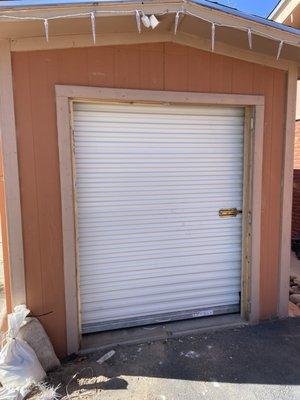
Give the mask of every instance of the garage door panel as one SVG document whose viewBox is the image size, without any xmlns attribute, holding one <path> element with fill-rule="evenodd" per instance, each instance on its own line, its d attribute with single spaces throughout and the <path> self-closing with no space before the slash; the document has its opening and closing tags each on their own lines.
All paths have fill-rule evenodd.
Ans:
<svg viewBox="0 0 300 400">
<path fill-rule="evenodd" d="M 171 253 L 173 257 L 179 257 L 185 255 L 199 254 L 198 255 L 208 254 L 212 252 L 216 253 L 233 252 L 237 250 L 241 244 L 241 240 L 235 240 L 237 241 L 221 244 L 223 245 L 217 245 L 213 243 L 208 244 L 206 243 L 202 245 L 198 242 L 189 244 L 189 240 L 185 242 L 183 247 L 179 247 L 179 245 L 171 243 L 166 245 L 163 244 L 162 247 L 154 248 L 140 249 L 140 248 L 124 251 L 117 249 L 112 252 L 111 249 L 106 249 L 99 251 L 84 251 L 80 252 L 80 260 L 86 261 L 101 257 L 102 260 L 114 260 L 126 257 L 133 260 L 140 260 L 150 258 L 162 258 L 170 256 Z"/>
<path fill-rule="evenodd" d="M 167 260 L 162 268 L 156 263 L 143 265 L 139 268 L 140 263 L 132 263 L 124 272 L 124 265 L 111 266 L 106 268 L 101 268 L 101 270 L 97 267 L 93 268 L 89 267 L 83 270 L 84 273 L 81 279 L 81 285 L 91 285 L 91 290 L 94 283 L 97 287 L 99 283 L 101 285 L 106 282 L 115 281 L 118 277 L 123 278 L 121 282 L 117 282 L 116 284 L 122 284 L 129 281 L 136 281 L 140 279 L 150 278 L 169 277 L 181 275 L 183 280 L 186 276 L 202 274 L 203 277 L 214 278 L 218 273 L 218 277 L 222 277 L 231 273 L 235 274 L 237 270 L 240 271 L 240 259 L 220 262 L 216 261 L 199 265 L 199 261 L 195 256 L 194 259 L 195 264 L 190 264 L 194 261 L 188 260 L 183 265 L 183 260 Z"/>
<path fill-rule="evenodd" d="M 90 253 L 97 254 L 105 254 L 109 253 L 117 247 L 119 252 L 125 255 L 126 254 L 133 251 L 137 253 L 165 249 L 171 249 L 178 246 L 182 248 L 187 247 L 196 247 L 200 249 L 203 247 L 216 245 L 216 241 L 222 241 L 223 244 L 231 244 L 233 245 L 241 243 L 240 235 L 232 236 L 232 235 L 224 236 L 205 238 L 194 238 L 190 237 L 178 238 L 152 238 L 141 242 L 133 241 L 114 243 L 102 243 L 99 246 L 99 241 L 101 241 L 101 236 L 97 243 L 93 242 L 92 243 L 79 245 L 80 254 L 83 256 Z"/>
<path fill-rule="evenodd" d="M 207 269 L 212 272 L 226 269 L 227 264 L 234 268 L 236 263 L 240 263 L 241 253 L 235 251 L 232 253 L 229 252 L 225 253 L 223 252 L 205 255 L 201 254 L 201 264 L 199 264 L 199 255 L 191 255 L 178 257 L 169 257 L 165 258 L 163 263 L 157 263 L 156 259 L 137 260 L 105 261 L 100 260 L 96 262 L 93 260 L 82 265 L 81 270 L 83 273 L 81 279 L 83 281 L 92 276 L 92 277 L 97 274 L 103 275 L 108 274 L 122 273 L 122 276 L 127 275 L 129 276 L 132 272 L 136 278 L 138 270 L 140 275 L 146 272 L 159 269 L 163 274 L 165 269 L 175 268 L 173 269 L 182 268 L 184 273 L 189 273 L 188 266 L 192 269 L 195 265 L 199 271 L 207 272 Z"/>
<path fill-rule="evenodd" d="M 221 140 L 218 147 L 213 148 L 213 139 L 211 142 L 207 143 L 204 140 L 202 144 L 190 146 L 189 148 L 177 146 L 177 147 L 168 145 L 166 149 L 159 148 L 158 144 L 155 146 L 149 146 L 139 147 L 130 145 L 126 146 L 124 145 L 120 148 L 106 147 L 102 145 L 81 146 L 77 153 L 78 159 L 80 159 L 83 155 L 85 159 L 94 160 L 95 158 L 99 161 L 99 154 L 104 163 L 107 158 L 113 163 L 112 157 L 117 157 L 120 162 L 124 160 L 129 160 L 130 164 L 136 161 L 145 160 L 145 155 L 147 155 L 147 164 L 154 162 L 159 163 L 168 164 L 170 160 L 180 160 L 179 161 L 183 160 L 187 162 L 199 159 L 199 155 L 208 159 L 210 154 L 214 158 L 225 158 L 230 155 L 230 157 L 237 156 L 235 157 L 240 158 L 240 148 L 244 145 L 241 143 L 236 143 L 233 139 L 232 143 L 227 143 Z M 160 156 L 164 156 L 162 161 Z M 155 154 L 152 153 L 155 148 Z M 180 155 L 178 154 L 178 150 L 180 150 Z"/>
<path fill-rule="evenodd" d="M 160 291 L 156 288 L 157 293 L 143 294 L 144 293 L 137 294 L 136 298 L 132 292 L 128 292 L 128 297 L 111 297 L 98 301 L 91 296 L 86 302 L 82 301 L 82 310 L 86 310 L 88 311 L 91 306 L 91 310 L 105 310 L 105 314 L 109 314 L 109 310 L 124 309 L 124 318 L 130 318 L 136 309 L 151 311 L 152 307 L 159 310 L 159 305 L 164 303 L 171 302 L 177 303 L 179 308 L 182 309 L 188 307 L 188 300 L 198 301 L 200 305 L 209 303 L 208 299 L 213 305 L 217 305 L 216 297 L 217 298 L 221 299 L 220 291 L 220 287 L 208 287 L 204 289 L 198 285 L 195 284 L 193 288 L 191 284 L 188 291 L 184 290 L 175 292 L 170 288 L 170 290 Z M 222 295 L 227 299 L 232 295 L 234 301 L 239 300 L 238 295 L 238 283 L 235 285 L 233 284 L 222 289 Z M 132 310 L 127 308 L 132 307 Z M 168 305 L 164 305 L 165 308 Z"/>
<path fill-rule="evenodd" d="M 89 245 L 93 246 L 94 245 L 98 246 L 100 239 L 103 244 L 110 244 L 135 243 L 162 240 L 160 239 L 165 239 L 167 231 L 169 240 L 174 239 L 199 238 L 206 239 L 211 237 L 216 238 L 240 236 L 240 231 L 238 223 L 236 227 L 225 228 L 221 227 L 216 229 L 211 228 L 204 232 L 198 225 L 197 229 L 191 229 L 191 227 L 187 227 L 183 230 L 182 227 L 178 227 L 178 231 L 174 232 L 174 227 L 169 227 L 169 230 L 165 230 L 158 228 L 146 233 L 144 229 L 139 232 L 135 233 L 127 231 L 115 235 L 104 229 L 97 232 L 94 231 L 89 234 L 89 229 L 82 230 L 82 234 L 85 238 L 90 237 Z M 102 238 L 105 233 L 105 239 Z M 84 249 L 85 244 L 82 245 Z"/>
<path fill-rule="evenodd" d="M 139 287 L 130 287 L 127 289 L 122 288 L 116 290 L 112 289 L 106 292 L 102 291 L 101 293 L 93 292 L 89 294 L 89 298 L 85 301 L 82 302 L 82 307 L 86 304 L 95 303 L 106 305 L 109 307 L 119 306 L 120 302 L 125 305 L 134 307 L 143 304 L 167 301 L 172 301 L 174 298 L 178 300 L 197 296 L 199 297 L 213 294 L 217 295 L 220 290 L 224 293 L 234 293 L 238 292 L 240 281 L 239 282 L 240 277 L 231 277 L 228 279 L 222 279 L 218 282 L 210 281 L 205 282 L 205 287 L 202 283 L 188 282 L 184 282 L 181 284 L 177 284 L 173 283 L 172 285 L 165 284 L 164 286 L 158 285 Z M 132 311 L 127 310 L 129 317 L 131 312 Z M 185 289 L 182 290 L 184 284 Z M 227 289 L 223 289 L 225 285 Z M 199 292 L 203 293 L 200 296 Z"/>
<path fill-rule="evenodd" d="M 183 223 L 179 221 L 173 223 L 169 222 L 158 224 L 149 219 L 149 224 L 141 223 L 142 224 L 134 223 L 126 226 L 126 220 L 123 225 L 119 226 L 119 230 L 118 234 L 114 234 L 114 230 L 119 221 L 107 221 L 105 225 L 100 229 L 95 222 L 95 225 L 90 227 L 85 224 L 81 225 L 81 234 L 85 237 L 95 238 L 98 234 L 102 237 L 105 233 L 105 240 L 117 240 L 125 236 L 127 237 L 139 239 L 150 234 L 158 234 L 163 235 L 167 232 L 173 233 L 174 229 L 184 234 L 186 232 L 192 235 L 199 233 L 200 234 L 209 236 L 221 233 L 227 234 L 227 232 L 232 232 L 231 229 L 236 227 L 239 233 L 240 233 L 238 224 L 228 224 L 224 227 L 221 225 L 212 226 L 206 229 L 206 234 L 202 232 L 201 225 L 202 220 L 190 221 L 186 223 Z"/>
<path fill-rule="evenodd" d="M 124 296 L 123 291 L 133 290 L 143 288 L 150 290 L 154 290 L 163 286 L 163 288 L 167 288 L 171 285 L 174 290 L 177 288 L 181 289 L 181 283 L 191 283 L 199 282 L 200 287 L 218 286 L 222 286 L 226 280 L 230 283 L 232 283 L 231 277 L 232 278 L 240 279 L 240 269 L 238 266 L 234 269 L 233 267 L 226 269 L 205 272 L 198 267 L 200 266 L 196 266 L 193 268 L 189 268 L 187 273 L 182 276 L 183 268 L 175 270 L 166 269 L 164 274 L 160 271 L 153 271 L 152 276 L 148 273 L 144 275 L 142 274 L 128 276 L 125 276 L 121 271 L 119 276 L 123 276 L 121 282 L 116 281 L 116 276 L 112 277 L 104 277 L 100 274 L 94 276 L 94 280 L 81 280 L 81 293 L 94 294 L 101 296 L 105 293 L 112 293 L 114 290 L 120 293 L 113 293 L 113 296 Z M 218 272 L 218 280 L 215 279 L 215 273 Z M 178 284 L 178 276 L 181 275 L 180 282 Z M 201 282 L 205 279 L 205 283 Z"/>
<path fill-rule="evenodd" d="M 75 181 L 76 188 L 80 299 L 81 318 L 84 332 L 138 324 L 138 321 L 155 322 L 157 318 L 172 318 L 195 315 L 200 310 L 238 310 L 241 274 L 241 239 L 242 217 L 222 219 L 217 212 L 222 208 L 242 208 L 243 186 L 243 140 L 244 110 L 240 108 L 220 107 L 132 105 L 126 104 L 99 104 L 75 103 L 74 114 Z"/>
<path fill-rule="evenodd" d="M 169 250 L 160 251 L 144 252 L 144 254 L 133 253 L 127 255 L 126 261 L 124 261 L 124 255 L 118 253 L 111 255 L 101 255 L 101 259 L 92 255 L 83 257 L 79 257 L 83 264 L 92 265 L 98 265 L 118 263 L 129 262 L 140 262 L 154 259 L 156 263 L 158 259 L 161 265 L 165 260 L 170 258 L 174 259 L 179 258 L 193 256 L 201 257 L 201 261 L 205 262 L 214 258 L 219 259 L 219 257 L 226 257 L 229 253 L 233 258 L 240 250 L 240 244 L 233 245 L 221 244 L 217 246 L 207 246 L 201 249 L 187 248 L 181 249 L 175 248 L 170 256 Z"/>
<path fill-rule="evenodd" d="M 113 230 L 117 224 L 120 233 L 126 230 L 134 231 L 143 229 L 147 230 L 156 229 L 171 228 L 173 225 L 176 228 L 189 227 L 192 229 L 204 223 L 206 223 L 207 230 L 230 227 L 234 227 L 237 223 L 235 219 L 219 219 L 215 221 L 216 218 L 215 211 L 211 212 L 207 211 L 202 213 L 183 213 L 179 215 L 175 213 L 149 213 L 145 214 L 141 213 L 129 213 L 125 214 L 116 212 L 114 216 L 108 215 L 101 217 L 97 214 L 92 214 L 92 220 L 87 220 L 84 218 L 80 220 L 80 229 L 85 229 L 89 232 L 107 230 Z M 101 227 L 99 227 L 99 222 L 101 222 Z"/>
<path fill-rule="evenodd" d="M 110 167 L 106 167 L 88 166 L 84 164 L 77 163 L 78 174 L 77 175 L 78 179 L 84 178 L 84 176 L 88 179 L 100 179 L 105 182 L 119 179 L 123 182 L 130 181 L 128 182 L 144 180 L 142 181 L 145 182 L 145 178 L 149 178 L 152 183 L 154 178 L 157 178 L 159 182 L 165 180 L 166 178 L 171 181 L 175 178 L 184 179 L 191 179 L 195 178 L 199 180 L 205 174 L 204 178 L 217 179 L 219 178 L 221 173 L 226 174 L 224 178 L 233 179 L 243 176 L 238 167 L 242 167 L 242 162 L 235 164 L 222 165 L 216 166 L 214 162 L 209 166 L 205 161 L 201 169 L 199 167 L 193 166 L 184 169 L 176 168 L 160 171 L 154 167 L 151 168 L 151 174 L 146 170 L 142 171 L 138 168 L 134 167 L 129 170 L 124 171 L 124 169 L 119 167 L 114 170 Z"/>
<path fill-rule="evenodd" d="M 215 292 L 209 293 L 204 293 L 203 298 L 197 294 L 194 296 L 185 297 L 184 302 L 182 298 L 171 299 L 169 298 L 164 301 L 153 302 L 150 306 L 149 303 L 138 304 L 133 308 L 135 318 L 150 315 L 158 315 L 157 319 L 153 320 L 154 323 L 168 321 L 167 316 L 160 320 L 160 316 L 170 313 L 176 310 L 176 313 L 183 311 L 193 311 L 189 314 L 191 317 L 198 313 L 193 310 L 210 309 L 215 307 L 226 306 L 232 302 L 236 305 L 239 301 L 239 297 L 235 292 L 224 293 L 221 297 Z M 107 311 L 107 304 L 103 304 L 103 307 L 98 307 L 92 310 L 90 305 L 89 305 L 81 311 L 83 316 L 82 321 L 85 332 L 92 332 L 89 329 L 89 324 L 97 323 L 94 329 L 97 329 L 97 326 L 102 328 L 102 321 L 104 329 L 107 329 L 106 321 L 116 321 L 124 320 L 124 325 L 127 318 L 131 318 L 131 315 L 127 315 L 124 319 L 124 314 L 127 312 L 128 304 L 124 304 L 123 307 L 111 308 Z M 98 318 L 100 314 L 102 318 Z"/>
<path fill-rule="evenodd" d="M 201 213 L 226 208 L 230 208 L 233 206 L 239 208 L 241 207 L 242 202 L 236 203 L 233 196 L 225 198 L 215 196 L 208 198 L 209 201 L 196 201 L 187 203 L 181 199 L 180 204 L 170 204 L 170 201 L 166 200 L 165 201 L 161 200 L 159 204 L 144 203 L 140 202 L 141 203 L 136 202 L 133 204 L 129 202 L 125 204 L 121 202 L 108 203 L 99 205 L 95 205 L 95 203 L 86 203 L 82 204 L 82 213 L 86 212 L 89 217 L 92 214 L 106 213 L 111 214 L 116 212 L 120 212 L 126 213 L 134 210 L 144 214 L 160 212 L 161 213 L 170 214 L 170 207 L 174 207 L 171 213 L 175 215 L 180 212 L 185 213 L 192 212 L 196 213 L 197 212 Z"/>
</svg>

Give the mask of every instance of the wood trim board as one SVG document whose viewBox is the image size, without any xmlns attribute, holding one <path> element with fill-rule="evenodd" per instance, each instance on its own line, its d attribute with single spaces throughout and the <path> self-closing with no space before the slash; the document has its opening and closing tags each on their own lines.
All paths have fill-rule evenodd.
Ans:
<svg viewBox="0 0 300 400">
<path fill-rule="evenodd" d="M 281 223 L 281 245 L 280 252 L 279 275 L 279 294 L 278 315 L 281 317 L 288 317 L 289 287 L 289 281 L 291 258 L 291 233 L 292 211 L 293 181 L 294 155 L 294 150 L 295 132 L 297 85 L 298 72 L 296 66 L 290 68 L 288 72 L 287 93 L 285 139 L 283 153 L 284 161 L 282 177 L 282 200 Z"/>
<path fill-rule="evenodd" d="M 107 34 L 96 35 L 96 46 L 125 45 L 147 43 L 159 43 L 168 42 L 175 43 L 207 51 L 211 51 L 211 41 L 195 35 L 179 32 L 175 35 L 169 32 L 164 33 L 146 32 L 141 35 L 137 33 Z M 44 37 L 12 39 L 12 51 L 16 52 L 21 51 L 49 50 L 58 49 L 89 47 L 95 46 L 91 40 L 91 36 L 87 34 L 73 35 L 65 35 L 52 37 L 50 41 L 46 42 Z M 249 50 L 240 49 L 236 47 L 217 41 L 215 48 L 215 53 L 226 56 L 271 67 L 276 69 L 287 70 L 294 62 L 283 59 L 276 60 L 276 58 L 268 55 Z"/>
<path fill-rule="evenodd" d="M 4 197 L 5 205 L 1 208 L 6 210 L 6 222 L 8 243 L 7 244 L 8 248 L 6 250 L 8 255 L 7 260 L 8 265 L 3 267 L 11 273 L 7 274 L 10 278 L 9 286 L 11 291 L 10 295 L 12 306 L 18 305 L 26 302 L 25 274 L 24 267 L 22 224 L 19 177 L 17 148 L 15 118 L 14 109 L 13 88 L 10 40 L 0 40 L 0 124 L 4 177 Z"/>
<path fill-rule="evenodd" d="M 243 221 L 249 221 L 251 232 L 251 246 L 250 250 L 251 268 L 250 279 L 245 278 L 249 287 L 246 303 L 251 304 L 251 308 L 247 312 L 250 322 L 257 322 L 259 318 L 260 236 L 262 161 L 264 114 L 264 100 L 263 96 L 178 92 L 120 89 L 75 86 L 57 85 L 56 90 L 57 112 L 57 122 L 59 142 L 59 156 L 60 166 L 63 236 L 63 244 L 67 335 L 67 350 L 68 354 L 78 351 L 80 346 L 79 314 L 76 252 L 76 230 L 72 154 L 72 124 L 70 110 L 74 101 L 99 102 L 135 102 L 147 104 L 182 104 L 242 106 L 253 109 L 254 113 L 252 139 L 254 143 L 251 157 L 253 161 L 253 174 L 251 178 L 251 185 L 256 190 L 244 190 L 250 197 L 248 210 L 253 216 L 251 222 L 247 217 Z M 248 146 L 249 150 L 253 146 Z"/>
</svg>

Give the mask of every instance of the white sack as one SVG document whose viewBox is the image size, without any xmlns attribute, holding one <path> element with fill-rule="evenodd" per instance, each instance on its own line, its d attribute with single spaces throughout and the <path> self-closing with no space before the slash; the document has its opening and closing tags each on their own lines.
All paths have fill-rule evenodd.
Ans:
<svg viewBox="0 0 300 400">
<path fill-rule="evenodd" d="M 20 329 L 23 324 L 26 317 L 30 312 L 25 305 L 16 306 L 13 313 L 8 315 L 8 330 L 6 338 L 6 343 L 0 353 L 0 382 L 4 387 L 15 388 L 22 391 L 23 388 L 39 382 L 44 379 L 46 375 L 34 351 L 25 341 L 17 338 Z"/>
<path fill-rule="evenodd" d="M 24 396 L 16 389 L 10 388 L 1 388 L 0 391 L 0 400 L 23 400 Z"/>
<path fill-rule="evenodd" d="M 43 368 L 46 372 L 50 371 L 60 366 L 60 362 L 57 357 L 55 353 L 52 345 L 48 336 L 40 322 L 35 318 L 26 318 L 26 319 L 18 334 L 18 338 L 24 340 L 34 351 Z"/>
</svg>

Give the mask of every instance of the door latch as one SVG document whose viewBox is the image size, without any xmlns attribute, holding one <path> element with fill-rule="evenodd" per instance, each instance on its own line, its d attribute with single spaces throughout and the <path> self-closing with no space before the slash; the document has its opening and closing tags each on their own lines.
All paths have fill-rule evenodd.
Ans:
<svg viewBox="0 0 300 400">
<path fill-rule="evenodd" d="M 237 208 L 226 208 L 224 209 L 220 209 L 219 212 L 219 216 L 222 217 L 237 217 L 237 215 L 242 214 L 242 210 L 238 210 Z"/>
</svg>

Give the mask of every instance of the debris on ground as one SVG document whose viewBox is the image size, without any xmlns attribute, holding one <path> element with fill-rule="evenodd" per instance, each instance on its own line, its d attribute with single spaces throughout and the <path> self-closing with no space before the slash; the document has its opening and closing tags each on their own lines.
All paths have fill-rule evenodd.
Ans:
<svg viewBox="0 0 300 400">
<path fill-rule="evenodd" d="M 196 352 L 191 350 L 185 353 L 183 352 L 180 353 L 181 356 L 186 356 L 184 357 L 195 359 L 201 357 L 199 356 L 201 355 Z"/>
<path fill-rule="evenodd" d="M 143 344 L 124 344 L 114 347 L 115 355 L 101 365 L 97 361 L 113 348 L 98 350 L 88 353 L 67 358 L 59 369 L 47 374 L 47 383 L 54 388 L 59 384 L 57 391 L 61 400 L 180 400 L 198 400 L 203 397 L 209 399 L 229 399 L 236 400 L 253 397 L 258 400 L 266 400 L 266 392 L 269 400 L 288 400 L 300 398 L 299 393 L 300 344 L 299 340 L 300 318 L 292 318 L 258 325 L 192 335 L 192 340 L 189 335 L 178 338 L 170 338 L 166 344 L 163 340 L 153 341 L 151 345 Z M 26 400 L 41 400 L 40 394 L 32 393 Z"/>
<path fill-rule="evenodd" d="M 295 304 L 290 301 L 289 302 L 288 308 L 289 312 L 289 317 L 299 317 L 300 315 L 300 307 L 299 307 Z"/>
<path fill-rule="evenodd" d="M 58 390 L 60 385 L 58 385 L 55 387 L 45 383 L 41 383 L 36 386 L 36 389 L 38 393 L 38 399 L 41 400 L 59 400 L 61 396 L 59 395 Z"/>
<path fill-rule="evenodd" d="M 289 294 L 290 292 L 289 299 L 289 315 L 293 317 L 296 316 L 300 316 L 300 278 L 296 276 L 291 275 L 290 278 L 290 283 Z"/>
<path fill-rule="evenodd" d="M 109 351 L 109 352 L 105 354 L 97 360 L 97 363 L 100 364 L 104 363 L 106 361 L 115 355 L 115 351 L 113 350 Z"/>
</svg>

